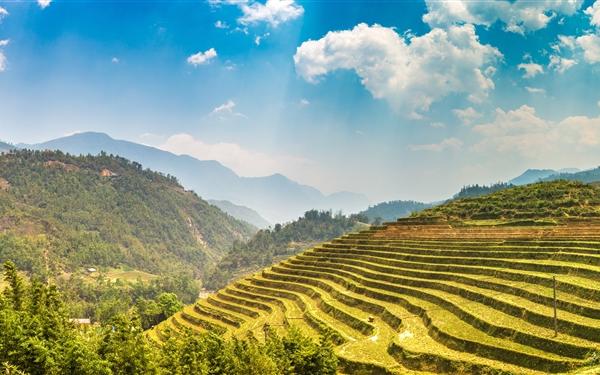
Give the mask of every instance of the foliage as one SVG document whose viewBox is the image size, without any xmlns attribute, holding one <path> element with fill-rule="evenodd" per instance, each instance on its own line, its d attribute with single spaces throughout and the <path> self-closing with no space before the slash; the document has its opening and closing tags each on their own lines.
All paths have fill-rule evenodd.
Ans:
<svg viewBox="0 0 600 375">
<path fill-rule="evenodd" d="M 500 182 L 488 186 L 476 184 L 464 186 L 458 193 L 453 196 L 453 199 L 458 199 L 476 197 L 489 194 L 509 188 L 514 187 L 514 185 L 507 183 Z"/>
<path fill-rule="evenodd" d="M 211 274 L 205 280 L 205 287 L 212 289 L 217 289 L 225 285 L 238 272 L 245 269 L 256 269 L 272 264 L 275 258 L 293 255 L 317 243 L 337 237 L 354 229 L 363 217 L 355 215 L 348 217 L 341 214 L 332 215 L 331 211 L 322 211 L 312 210 L 306 212 L 304 216 L 293 222 L 283 225 L 277 224 L 271 229 L 266 229 L 258 231 L 251 240 L 245 243 L 236 240 L 229 252 L 214 268 Z"/>
<path fill-rule="evenodd" d="M 409 216 L 411 213 L 423 210 L 432 206 L 431 204 L 413 201 L 405 201 L 400 200 L 396 201 L 383 202 L 370 207 L 360 213 L 367 217 L 369 222 L 376 224 L 380 224 L 382 222 L 387 222 L 397 220 L 397 219 Z"/>
<path fill-rule="evenodd" d="M 0 194 L 0 261 L 11 259 L 22 269 L 46 277 L 48 272 L 72 271 L 86 267 L 114 267 L 125 265 L 152 273 L 172 273 L 184 270 L 200 276 L 220 254 L 224 254 L 234 241 L 248 239 L 254 231 L 250 225 L 240 222 L 199 198 L 195 193 L 184 190 L 174 177 L 143 169 L 139 163 L 103 153 L 98 156 L 73 156 L 57 151 L 36 151 L 18 150 L 0 155 L 0 178 L 6 183 Z"/>
<path fill-rule="evenodd" d="M 265 343 L 260 343 L 253 338 L 228 340 L 210 333 L 197 335 L 187 331 L 180 335 L 174 335 L 162 346 L 156 345 L 147 338 L 142 328 L 140 316 L 134 312 L 115 315 L 108 324 L 81 329 L 69 322 L 61 295 L 55 287 L 38 282 L 27 284 L 19 276 L 13 263 L 5 262 L 4 274 L 10 285 L 0 300 L 0 369 L 6 374 L 78 374 L 123 375 L 146 374 L 212 374 L 217 375 L 280 374 L 335 374 L 337 362 L 329 340 L 324 336 L 318 344 L 295 331 L 282 338 L 269 330 Z M 173 308 L 174 296 L 164 295 L 157 300 L 168 308 Z M 21 296 L 21 304 L 14 304 L 16 294 Z"/>
<path fill-rule="evenodd" d="M 438 217 L 454 219 L 528 219 L 578 217 L 600 217 L 600 187 L 573 181 L 558 180 L 550 182 L 543 182 L 505 189 L 482 197 L 457 199 L 440 206 L 414 214 L 413 217 Z"/>
</svg>

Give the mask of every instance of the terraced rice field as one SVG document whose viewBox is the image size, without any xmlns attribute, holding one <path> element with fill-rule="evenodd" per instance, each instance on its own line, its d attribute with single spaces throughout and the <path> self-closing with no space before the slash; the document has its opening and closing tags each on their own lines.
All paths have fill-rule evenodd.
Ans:
<svg viewBox="0 0 600 375">
<path fill-rule="evenodd" d="M 563 373 L 600 374 L 600 221 L 582 221 L 550 226 L 478 226 L 406 219 L 333 240 L 234 283 L 179 313 L 156 328 L 153 333 L 159 339 L 187 327 L 197 331 L 212 330 L 228 335 L 244 336 L 249 333 L 261 340 L 265 324 L 282 331 L 293 325 L 310 335 L 330 333 L 335 342 L 343 373 L 456 374 L 530 374 Z M 557 318 L 555 322 L 553 305 L 556 300 Z M 554 300 L 554 284 L 558 296 Z"/>
</svg>

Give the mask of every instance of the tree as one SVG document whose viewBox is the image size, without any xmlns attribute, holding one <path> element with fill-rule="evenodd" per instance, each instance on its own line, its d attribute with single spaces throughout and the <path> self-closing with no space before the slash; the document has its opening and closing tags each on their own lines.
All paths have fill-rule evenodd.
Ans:
<svg viewBox="0 0 600 375">
<path fill-rule="evenodd" d="M 18 274 L 15 264 L 12 261 L 8 260 L 4 262 L 4 280 L 9 284 L 9 288 L 4 291 L 8 298 L 12 303 L 14 310 L 21 310 L 23 307 L 23 301 L 25 297 L 25 292 L 22 278 Z"/>
</svg>

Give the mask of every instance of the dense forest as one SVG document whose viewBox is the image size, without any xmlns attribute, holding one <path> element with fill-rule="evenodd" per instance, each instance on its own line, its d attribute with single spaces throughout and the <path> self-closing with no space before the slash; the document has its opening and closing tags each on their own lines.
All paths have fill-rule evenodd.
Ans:
<svg viewBox="0 0 600 375">
<path fill-rule="evenodd" d="M 254 228 L 229 216 L 191 192 L 184 190 L 174 177 L 143 169 L 141 165 L 116 156 L 102 154 L 98 156 L 73 156 L 56 151 L 32 151 L 22 150 L 0 154 L 0 261 L 11 259 L 22 269 L 40 275 L 70 272 L 86 267 L 115 267 L 123 265 L 152 273 L 187 272 L 199 277 L 230 248 L 235 240 L 244 241 L 254 233 Z"/>
<path fill-rule="evenodd" d="M 296 254 L 317 243 L 334 238 L 363 226 L 368 219 L 361 215 L 352 215 L 348 217 L 341 214 L 334 215 L 329 211 L 310 210 L 297 220 L 283 225 L 277 224 L 271 229 L 260 230 L 247 242 L 236 241 L 229 252 L 215 267 L 205 282 L 205 286 L 210 289 L 217 289 L 227 284 L 228 281 L 237 276 L 263 267 L 272 264 L 276 259 Z"/>
<path fill-rule="evenodd" d="M 383 202 L 370 207 L 359 214 L 363 215 L 367 217 L 370 223 L 379 224 L 383 222 L 388 222 L 397 220 L 399 218 L 408 217 L 411 213 L 423 210 L 432 206 L 432 204 L 414 201 L 405 201 L 399 200 L 395 201 Z"/>
<path fill-rule="evenodd" d="M 481 197 L 465 198 L 453 200 L 441 206 L 436 207 L 411 215 L 415 217 L 438 217 L 452 219 L 497 219 L 550 218 L 587 217 L 600 217 L 600 186 L 574 181 L 558 180 L 550 182 L 543 182 L 504 189 Z"/>
<path fill-rule="evenodd" d="M 326 336 L 316 343 L 293 329 L 286 337 L 280 337 L 271 329 L 265 328 L 265 340 L 260 342 L 256 338 L 238 339 L 226 339 L 214 334 L 193 334 L 189 331 L 177 336 L 170 337 L 165 344 L 159 345 L 150 340 L 143 331 L 140 317 L 136 309 L 126 313 L 116 315 L 105 325 L 96 324 L 84 328 L 71 322 L 66 311 L 64 297 L 55 286 L 35 280 L 28 282 L 20 276 L 14 263 L 7 261 L 4 265 L 4 279 L 7 285 L 0 295 L 0 372 L 4 374 L 19 375 L 29 374 L 34 375 L 56 374 L 99 375 L 121 374 L 125 375 L 156 374 L 245 375 L 249 374 L 284 375 L 290 374 L 306 375 L 315 374 L 332 375 L 336 373 L 337 361 L 331 342 Z"/>
</svg>

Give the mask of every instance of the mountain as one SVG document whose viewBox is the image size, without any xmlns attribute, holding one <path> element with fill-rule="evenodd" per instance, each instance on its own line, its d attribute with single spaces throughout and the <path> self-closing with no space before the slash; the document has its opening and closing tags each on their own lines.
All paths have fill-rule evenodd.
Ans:
<svg viewBox="0 0 600 375">
<path fill-rule="evenodd" d="M 561 179 L 565 180 L 578 181 L 586 183 L 595 182 L 600 181 L 600 167 L 597 168 L 573 173 L 563 172 L 554 174 L 541 180 L 544 181 L 549 181 Z"/>
<path fill-rule="evenodd" d="M 295 182 L 280 174 L 262 177 L 240 177 L 228 168 L 215 161 L 200 160 L 184 155 L 179 156 L 159 149 L 131 142 L 114 139 L 105 134 L 88 132 L 69 136 L 34 145 L 20 145 L 25 148 L 59 150 L 73 154 L 97 154 L 103 151 L 137 161 L 151 169 L 176 176 L 186 188 L 193 190 L 205 199 L 225 200 L 254 209 L 269 222 L 273 223 L 290 221 L 302 216 L 308 209 L 330 209 L 334 211 L 355 212 L 368 206 L 368 200 L 363 194 L 347 193 L 337 193 L 327 196 L 315 188 Z"/>
<path fill-rule="evenodd" d="M 523 185 L 540 181 L 540 180 L 548 177 L 557 173 L 559 173 L 555 170 L 549 169 L 529 169 L 520 175 L 508 181 L 508 184 L 517 185 Z"/>
<path fill-rule="evenodd" d="M 225 255 L 236 240 L 245 241 L 255 232 L 249 224 L 238 221 L 200 198 L 193 192 L 184 190 L 174 177 L 143 169 L 139 163 L 104 154 L 97 156 L 71 156 L 58 151 L 30 151 L 22 150 L 0 155 L 0 262 L 10 258 L 21 268 L 38 274 L 70 272 L 89 267 L 128 267 L 152 273 L 179 272 L 190 271 L 198 277 Z"/>
<path fill-rule="evenodd" d="M 523 185 L 538 182 L 543 180 L 556 179 L 551 177 L 560 174 L 571 174 L 576 173 L 581 171 L 576 168 L 565 168 L 557 170 L 549 169 L 529 169 L 517 177 L 512 179 L 507 182 L 508 184 L 517 185 Z"/>
<path fill-rule="evenodd" d="M 6 152 L 11 150 L 15 148 L 15 147 L 7 143 L 1 142 L 0 143 L 0 153 L 2 152 Z"/>
<path fill-rule="evenodd" d="M 548 182 L 541 182 L 504 189 L 484 196 L 454 200 L 449 201 L 443 205 L 432 208 L 413 214 L 412 217 L 419 218 L 442 218 L 455 220 L 510 219 L 566 218 L 573 217 L 585 218 L 590 217 L 600 217 L 600 186 L 586 184 L 579 181 L 569 181 L 562 179 Z"/>
<path fill-rule="evenodd" d="M 359 214 L 368 217 L 370 223 L 378 219 L 378 218 L 385 222 L 395 221 L 400 218 L 408 217 L 411 213 L 432 207 L 432 204 L 413 201 L 405 201 L 399 200 L 395 201 L 383 202 L 370 207 Z"/>
<path fill-rule="evenodd" d="M 234 217 L 239 220 L 242 220 L 255 226 L 256 227 L 261 229 L 269 227 L 271 224 L 265 219 L 261 216 L 255 211 L 249 208 L 244 206 L 236 205 L 228 201 L 222 200 L 208 200 L 209 203 L 217 207 L 223 211 Z"/>
</svg>

